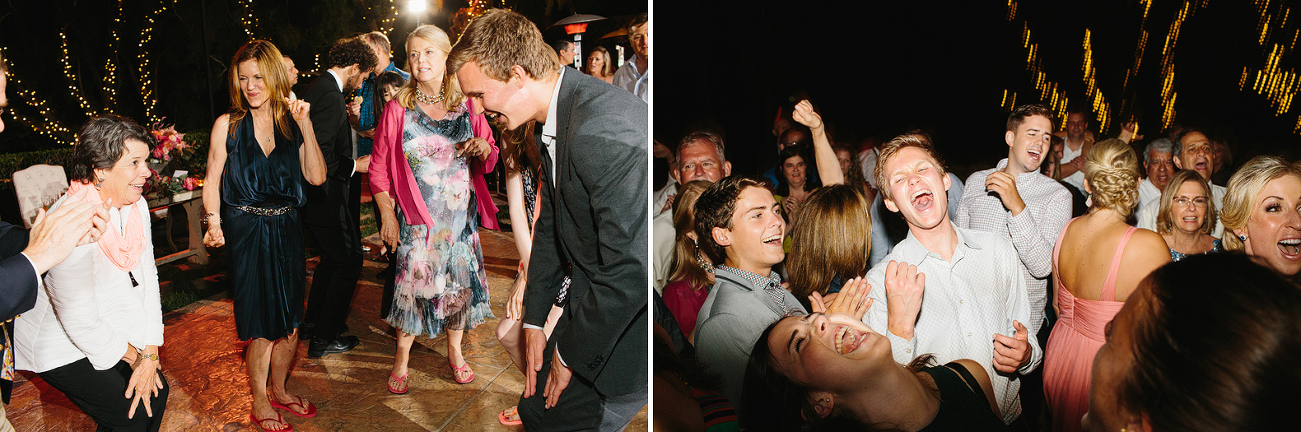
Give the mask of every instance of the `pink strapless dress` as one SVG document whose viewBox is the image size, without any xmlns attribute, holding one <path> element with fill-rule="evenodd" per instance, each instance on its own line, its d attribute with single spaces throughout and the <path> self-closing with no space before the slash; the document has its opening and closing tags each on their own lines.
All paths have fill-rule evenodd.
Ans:
<svg viewBox="0 0 1301 432">
<path fill-rule="evenodd" d="M 1119 311 L 1124 303 L 1115 301 L 1115 287 L 1119 264 L 1125 247 L 1136 228 L 1130 227 L 1125 233 L 1114 254 L 1102 291 L 1100 300 L 1081 299 L 1074 297 L 1061 282 L 1061 278 L 1056 278 L 1056 291 L 1060 316 L 1050 334 L 1044 360 L 1044 390 L 1046 401 L 1052 415 L 1052 431 L 1081 431 L 1081 417 L 1088 411 L 1089 393 L 1093 360 L 1098 350 L 1105 342 L 1104 328 Z M 1058 257 L 1064 228 L 1054 248 L 1053 257 L 1053 272 L 1058 275 Z"/>
</svg>

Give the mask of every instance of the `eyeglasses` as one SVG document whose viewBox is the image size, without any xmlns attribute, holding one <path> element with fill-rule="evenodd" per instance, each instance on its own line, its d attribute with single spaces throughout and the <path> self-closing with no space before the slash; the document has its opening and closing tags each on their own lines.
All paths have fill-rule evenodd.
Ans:
<svg viewBox="0 0 1301 432">
<path fill-rule="evenodd" d="M 1192 198 L 1181 196 L 1173 198 L 1173 203 L 1182 206 L 1188 206 L 1190 203 L 1194 205 L 1199 208 L 1204 208 L 1207 206 L 1208 200 L 1206 196 L 1200 196 Z"/>
</svg>

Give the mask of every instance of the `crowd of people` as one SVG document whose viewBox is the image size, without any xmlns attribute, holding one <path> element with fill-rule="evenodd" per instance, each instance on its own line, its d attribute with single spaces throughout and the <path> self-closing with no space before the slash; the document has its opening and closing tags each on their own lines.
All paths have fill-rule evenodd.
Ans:
<svg viewBox="0 0 1301 432">
<path fill-rule="evenodd" d="M 406 69 L 394 63 L 389 39 L 380 31 L 338 40 L 331 48 L 320 74 L 294 91 L 300 72 L 270 41 L 256 40 L 239 47 L 229 66 L 230 110 L 213 123 L 204 190 L 204 244 L 226 250 L 237 337 L 245 342 L 253 427 L 265 431 L 293 431 L 280 410 L 299 417 L 316 417 L 318 406 L 288 389 L 299 341 L 305 341 L 309 358 L 347 352 L 361 343 L 346 325 L 364 259 L 359 222 L 363 177 L 375 199 L 382 243 L 392 262 L 380 312 L 393 329 L 397 345 L 386 389 L 395 394 L 410 393 L 408 365 L 414 338 L 445 335 L 452 380 L 465 385 L 477 378 L 461 346 L 465 332 L 492 318 L 479 229 L 498 229 L 496 211 L 485 178 L 503 160 L 511 219 L 522 260 L 497 336 L 528 381 L 518 406 L 501 411 L 499 421 L 533 430 L 623 429 L 647 403 L 647 300 L 649 220 L 644 207 L 648 185 L 648 54 L 646 13 L 630 22 L 627 31 L 637 56 L 615 74 L 607 51 L 592 50 L 586 74 L 564 67 L 535 24 L 517 13 L 493 9 L 471 22 L 457 41 L 433 24 L 416 27 L 399 49 Z M 169 391 L 158 347 L 164 344 L 159 284 L 142 185 L 152 174 L 145 162 L 155 139 L 134 121 L 111 114 L 94 117 L 79 131 L 70 167 L 72 186 L 30 232 L 0 223 L 0 275 L 19 283 L 6 285 L 0 299 L 5 319 L 18 318 L 3 333 L 3 389 L 6 404 L 15 369 L 35 372 L 106 430 L 160 430 Z M 304 236 L 314 239 L 320 259 L 308 290 Z M 0 431 L 12 429 L 0 408 Z M 4 106 L 4 75 L 0 73 L 0 107 Z"/>
<path fill-rule="evenodd" d="M 952 173 L 926 131 L 912 130 L 860 151 L 837 140 L 813 104 L 804 99 L 774 126 L 779 161 L 769 172 L 736 173 L 726 160 L 723 130 L 692 131 L 677 143 L 654 221 L 656 423 L 732 430 L 1258 430 L 1289 423 L 1282 405 L 1301 402 L 1296 364 L 1301 348 L 1301 163 L 1258 155 L 1234 170 L 1229 151 L 1205 130 L 1185 126 L 1144 142 L 1135 124 L 1124 124 L 1119 137 L 1107 138 L 1090 131 L 1086 112 L 1071 111 L 1065 120 L 1037 103 L 1015 107 L 1007 118 L 1004 138 L 1006 158 L 961 180 Z"/>
</svg>

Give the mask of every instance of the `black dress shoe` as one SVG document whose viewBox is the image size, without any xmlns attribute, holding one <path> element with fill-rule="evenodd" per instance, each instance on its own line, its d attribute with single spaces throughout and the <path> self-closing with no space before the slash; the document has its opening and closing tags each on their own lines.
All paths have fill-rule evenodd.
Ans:
<svg viewBox="0 0 1301 432">
<path fill-rule="evenodd" d="M 356 336 L 349 335 L 347 336 L 340 336 L 332 340 L 314 339 L 310 343 L 308 351 L 308 357 L 313 358 L 318 358 L 330 353 L 341 353 L 349 351 L 359 344 L 359 338 Z"/>
</svg>

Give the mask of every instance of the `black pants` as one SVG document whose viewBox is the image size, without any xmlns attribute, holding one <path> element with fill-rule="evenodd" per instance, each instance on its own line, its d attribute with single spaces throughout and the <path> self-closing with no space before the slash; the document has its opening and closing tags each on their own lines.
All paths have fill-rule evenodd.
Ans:
<svg viewBox="0 0 1301 432">
<path fill-rule="evenodd" d="M 315 339 L 332 340 L 347 330 L 346 323 L 353 295 L 361 273 L 362 263 L 360 236 L 358 221 L 354 218 L 345 222 L 343 227 L 335 226 L 304 225 L 316 240 L 321 259 L 315 270 L 306 308 L 305 321 L 308 326 L 315 326 Z"/>
<path fill-rule="evenodd" d="M 554 341 L 547 346 L 541 371 L 537 373 L 537 384 L 535 393 L 532 397 L 520 399 L 518 405 L 519 415 L 527 431 L 590 431 L 613 432 L 624 430 L 631 421 L 647 403 L 647 388 L 625 395 L 615 395 L 607 396 L 600 394 L 592 384 L 576 374 L 572 375 L 567 387 L 562 391 L 556 406 L 549 409 L 544 408 L 545 399 L 543 395 L 550 369 L 555 346 Z"/>
<path fill-rule="evenodd" d="M 149 400 L 153 416 L 148 416 L 144 406 L 138 405 L 132 419 L 128 419 L 127 415 L 133 399 L 124 397 L 133 370 L 126 362 L 120 361 L 108 370 L 95 370 L 88 359 L 84 358 L 75 362 L 38 374 L 50 385 L 63 393 L 79 408 L 97 422 L 99 431 L 158 431 L 164 414 L 169 388 L 161 372 L 157 372 L 164 385 L 156 397 L 151 395 Z"/>
</svg>

